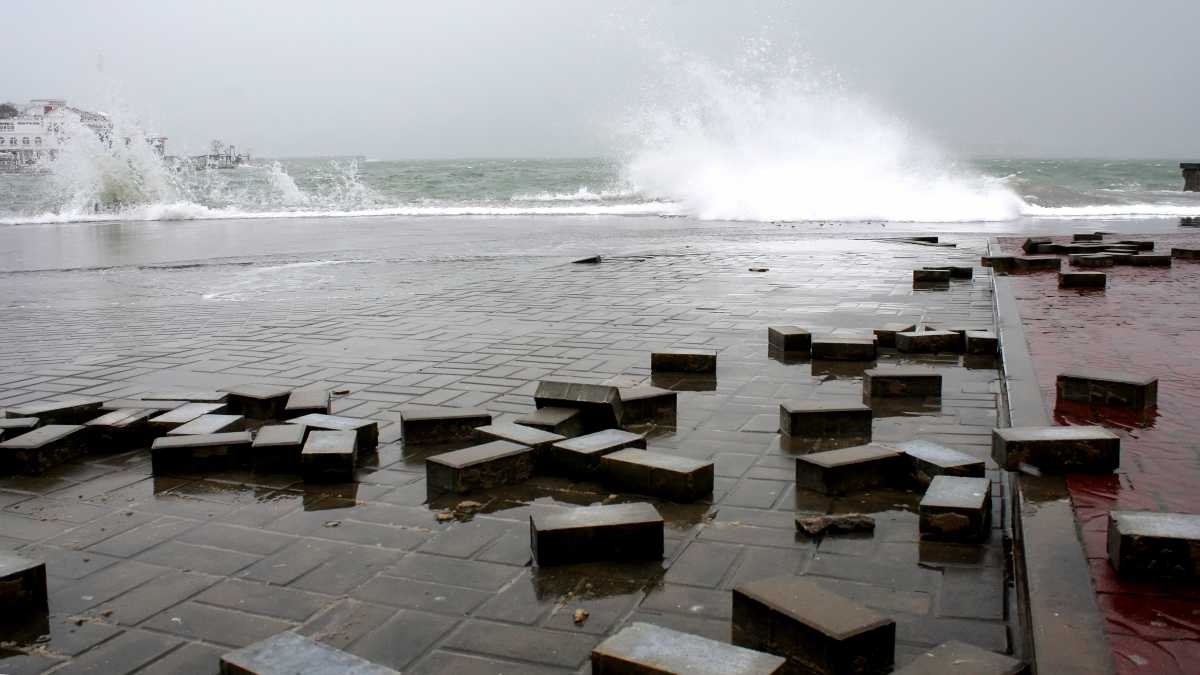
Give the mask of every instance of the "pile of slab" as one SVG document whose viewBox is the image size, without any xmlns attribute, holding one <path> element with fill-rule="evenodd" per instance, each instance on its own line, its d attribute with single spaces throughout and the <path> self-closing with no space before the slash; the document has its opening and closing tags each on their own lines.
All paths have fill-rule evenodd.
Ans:
<svg viewBox="0 0 1200 675">
<path fill-rule="evenodd" d="M 969 280 L 973 278 L 974 268 L 969 266 L 928 266 L 912 271 L 913 287 L 917 289 L 948 288 L 952 280 Z"/>
<path fill-rule="evenodd" d="M 1171 254 L 1154 253 L 1155 243 L 1150 240 L 1119 240 L 1106 243 L 1105 236 L 1109 233 L 1076 233 L 1070 242 L 1062 243 L 1052 241 L 1049 237 L 1028 237 L 1021 247 L 1027 255 L 1053 255 L 1066 256 L 1071 267 L 1089 270 L 1124 265 L 1139 267 L 1170 267 L 1174 258 L 1188 259 L 1190 249 L 1181 249 L 1181 254 L 1176 256 L 1174 248 Z M 1059 260 L 1055 258 L 1025 258 L 1009 256 L 991 256 L 985 258 L 985 265 L 990 265 L 995 271 L 1009 273 L 1021 271 L 1030 267 L 1061 270 L 1061 264 L 1040 261 Z M 1106 287 L 1107 277 L 1103 272 L 1089 271 L 1060 271 L 1058 282 L 1059 288 L 1090 289 L 1102 289 Z M 1200 250 L 1195 253 L 1200 258 Z"/>
<path fill-rule="evenodd" d="M 944 352 L 980 355 L 994 355 L 999 347 L 995 331 L 989 326 L 957 327 L 942 328 L 920 324 L 890 323 L 873 330 L 873 335 L 845 337 L 813 337 L 808 330 L 795 326 L 773 326 L 768 328 L 768 353 L 774 358 L 790 356 L 807 356 L 814 360 L 872 362 L 877 359 L 881 348 L 893 348 L 902 353 L 935 353 Z"/>
</svg>

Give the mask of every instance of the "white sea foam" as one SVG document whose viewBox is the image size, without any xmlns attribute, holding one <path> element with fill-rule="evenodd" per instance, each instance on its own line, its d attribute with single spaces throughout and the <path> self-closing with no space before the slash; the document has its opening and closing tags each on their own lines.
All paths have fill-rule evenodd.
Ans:
<svg viewBox="0 0 1200 675">
<path fill-rule="evenodd" d="M 1026 204 L 1022 208 L 1021 214 L 1029 217 L 1087 219 L 1108 218 L 1182 217 L 1200 217 L 1200 205 L 1158 204 L 1136 204 L 1067 206 L 1042 206 Z"/>
<path fill-rule="evenodd" d="M 620 189 L 593 191 L 586 186 L 581 186 L 574 192 L 547 192 L 514 194 L 510 201 L 519 202 L 560 202 L 628 200 L 640 196 L 637 191 L 629 189 Z"/>
</svg>

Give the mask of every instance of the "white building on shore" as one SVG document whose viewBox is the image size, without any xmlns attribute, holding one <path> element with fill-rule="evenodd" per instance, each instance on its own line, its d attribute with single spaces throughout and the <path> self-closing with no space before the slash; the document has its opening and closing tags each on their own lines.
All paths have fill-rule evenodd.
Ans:
<svg viewBox="0 0 1200 675">
<path fill-rule="evenodd" d="M 35 170 L 43 161 L 56 159 L 66 136 L 67 128 L 64 122 L 67 114 L 77 115 L 83 125 L 94 132 L 102 141 L 112 142 L 112 122 L 106 114 L 88 111 L 70 106 L 62 99 L 34 99 L 25 104 L 10 104 L 18 110 L 15 116 L 0 119 L 0 170 Z M 161 156 L 165 153 L 165 137 L 149 137 L 145 140 L 152 145 Z M 124 143 L 129 143 L 131 139 L 124 139 Z"/>
</svg>

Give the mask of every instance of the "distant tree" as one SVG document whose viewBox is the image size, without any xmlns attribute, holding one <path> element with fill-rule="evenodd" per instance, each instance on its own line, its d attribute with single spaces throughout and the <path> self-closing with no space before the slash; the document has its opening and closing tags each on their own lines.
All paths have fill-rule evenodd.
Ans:
<svg viewBox="0 0 1200 675">
<path fill-rule="evenodd" d="M 11 104 L 5 103 L 0 105 L 0 119 L 6 119 L 18 116 L 19 112 L 17 108 Z"/>
</svg>

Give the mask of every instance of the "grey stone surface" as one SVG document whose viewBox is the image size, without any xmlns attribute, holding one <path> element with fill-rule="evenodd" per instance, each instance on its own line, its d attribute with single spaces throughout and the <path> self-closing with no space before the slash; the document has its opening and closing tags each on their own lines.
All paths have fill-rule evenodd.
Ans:
<svg viewBox="0 0 1200 675">
<path fill-rule="evenodd" d="M 689 502 L 704 498 L 712 493 L 714 482 L 714 462 L 633 448 L 628 448 L 604 455 L 599 459 L 604 482 L 613 489 L 680 502 Z"/>
<path fill-rule="evenodd" d="M 1011 657 L 958 641 L 949 641 L 929 650 L 923 651 L 909 664 L 894 671 L 894 675 L 1027 675 L 1031 672 L 1025 663 Z"/>
<path fill-rule="evenodd" d="M 144 409 L 153 410 L 160 413 L 175 409 L 189 403 L 185 400 L 145 400 L 137 398 L 118 398 L 106 400 L 101 406 L 100 412 L 109 412 L 126 409 Z"/>
<path fill-rule="evenodd" d="M 289 419 L 300 416 L 311 414 L 330 414 L 330 393 L 328 389 L 321 387 L 319 388 L 305 388 L 293 390 L 287 400 L 284 410 L 284 416 Z"/>
<path fill-rule="evenodd" d="M 802 400 L 780 403 L 779 430 L 783 435 L 809 441 L 816 447 L 841 447 L 869 442 L 872 436 L 872 413 L 869 407 L 859 402 Z"/>
<path fill-rule="evenodd" d="M 664 520 L 652 505 L 643 502 L 582 507 L 550 513 L 535 513 L 530 516 L 531 547 L 533 556 L 538 565 L 554 565 L 567 563 L 612 560 L 660 560 L 664 551 Z"/>
<path fill-rule="evenodd" d="M 541 455 L 551 445 L 560 441 L 567 440 L 565 436 L 529 426 L 510 422 L 499 422 L 477 428 L 478 435 L 481 440 L 500 440 L 520 444 L 533 449 L 535 457 Z"/>
<path fill-rule="evenodd" d="M 1158 377 L 1135 374 L 1110 369 L 1088 368 L 1077 368 L 1058 375 L 1056 379 L 1056 394 L 1058 399 L 1069 401 L 1115 407 L 1125 407 L 1140 410 L 1157 407 Z"/>
<path fill-rule="evenodd" d="M 150 418 L 149 423 L 157 433 L 164 433 L 204 415 L 226 412 L 226 404 L 220 403 L 198 403 L 186 403 L 181 406 L 169 410 Z"/>
<path fill-rule="evenodd" d="M 582 415 L 577 408 L 545 407 L 517 418 L 515 423 L 553 433 L 569 438 L 583 434 Z"/>
<path fill-rule="evenodd" d="M 1064 272 L 1059 274 L 1058 284 L 1060 288 L 1106 288 L 1107 274 L 1100 272 Z"/>
<path fill-rule="evenodd" d="M 151 447 L 152 472 L 156 475 L 179 471 L 200 471 L 218 469 L 247 464 L 252 443 L 251 433 L 244 431 L 208 435 L 164 436 L 155 439 Z"/>
<path fill-rule="evenodd" d="M 561 441 L 550 446 L 546 456 L 547 462 L 551 470 L 575 477 L 589 477 L 600 470 L 600 460 L 602 456 L 627 448 L 646 448 L 646 439 L 644 435 L 617 429 L 608 429 Z"/>
<path fill-rule="evenodd" d="M 234 431 L 240 431 L 244 429 L 245 419 L 242 415 L 224 414 L 206 414 L 196 418 L 167 432 L 168 435 L 203 435 Z"/>
<path fill-rule="evenodd" d="M 616 386 L 542 380 L 533 395 L 536 408 L 552 407 L 580 409 L 585 432 L 599 429 L 620 427 L 623 423 L 623 408 L 619 390 Z"/>
<path fill-rule="evenodd" d="M 896 349 L 903 353 L 922 353 L 955 352 L 961 351 L 962 337 L 958 332 L 945 330 L 928 330 L 896 333 Z"/>
<path fill-rule="evenodd" d="M 153 390 L 139 394 L 137 398 L 149 401 L 172 401 L 218 403 L 225 403 L 228 397 L 228 393 L 223 391 L 191 389 L 182 389 L 178 390 Z"/>
<path fill-rule="evenodd" d="M 288 387 L 258 383 L 247 383 L 228 388 L 227 404 L 229 412 L 244 415 L 247 419 L 260 420 L 282 420 L 286 415 L 285 407 L 292 390 Z"/>
<path fill-rule="evenodd" d="M 888 672 L 893 664 L 896 634 L 896 622 L 869 608 L 828 590 L 815 581 L 795 576 L 783 576 L 763 579 L 737 585 L 733 590 L 732 639 L 733 644 L 782 656 L 788 660 L 790 672 L 827 674 Z"/>
<path fill-rule="evenodd" d="M 651 353 L 651 372 L 680 373 L 715 373 L 717 368 L 717 352 L 709 350 L 674 349 L 665 349 Z"/>
<path fill-rule="evenodd" d="M 811 342 L 811 356 L 814 360 L 819 359 L 838 361 L 874 361 L 877 357 L 877 345 L 873 336 L 871 337 L 826 337 L 814 338 Z"/>
<path fill-rule="evenodd" d="M 936 476 L 945 475 L 950 476 L 981 477 L 985 476 L 985 461 L 971 455 L 928 441 L 917 440 L 891 444 L 908 457 L 911 477 L 917 485 L 927 485 Z"/>
<path fill-rule="evenodd" d="M 942 397 L 942 376 L 929 367 L 909 367 L 881 368 L 869 369 L 864 372 L 863 387 L 864 399 L 879 398 Z"/>
<path fill-rule="evenodd" d="M 281 633 L 238 650 L 222 655 L 220 663 L 220 675 L 298 675 L 302 673 L 352 675 L 399 675 L 398 671 L 378 665 L 320 642 L 289 631 Z"/>
<path fill-rule="evenodd" d="M 591 651 L 592 675 L 771 675 L 782 672 L 786 662 L 784 658 L 647 623 L 635 622 L 602 642 Z"/>
<path fill-rule="evenodd" d="M 624 413 L 623 424 L 629 426 L 652 424 L 667 426 L 674 426 L 677 420 L 677 392 L 649 385 L 619 389 Z"/>
<path fill-rule="evenodd" d="M 147 447 L 153 441 L 153 431 L 148 420 L 160 412 L 156 410 L 140 408 L 123 408 L 107 412 L 85 423 L 87 429 L 91 436 L 89 443 L 90 448 L 97 451 L 113 451 Z"/>
<path fill-rule="evenodd" d="M 1109 514 L 1107 547 L 1110 563 L 1121 576 L 1151 578 L 1192 580 L 1200 578 L 1200 514 L 1126 511 L 1113 510 Z"/>
<path fill-rule="evenodd" d="M 768 347 L 784 352 L 810 352 L 812 336 L 808 330 L 795 326 L 773 326 L 768 328 Z"/>
<path fill-rule="evenodd" d="M 974 542 L 985 538 L 989 534 L 991 505 L 991 482 L 986 478 L 940 475 L 933 478 L 919 505 L 919 526 L 922 537 L 954 541 Z"/>
<path fill-rule="evenodd" d="M 263 425 L 256 433 L 251 448 L 251 462 L 254 472 L 267 473 L 278 471 L 294 472 L 299 470 L 301 453 L 307 430 L 305 426 L 290 424 Z"/>
<path fill-rule="evenodd" d="M 91 398 L 78 398 L 69 400 L 57 400 L 41 401 L 9 407 L 5 412 L 5 418 L 19 418 L 34 417 L 39 419 L 41 424 L 46 425 L 56 424 L 60 425 L 81 424 L 97 415 L 103 400 Z"/>
<path fill-rule="evenodd" d="M 12 418 L 0 418 L 0 440 L 11 438 L 29 432 L 38 426 L 41 422 L 35 417 L 16 417 Z"/>
<path fill-rule="evenodd" d="M 483 409 L 417 405 L 407 405 L 400 408 L 403 439 L 406 446 L 430 445 L 458 441 L 470 440 L 475 437 L 477 427 L 489 425 L 492 421 L 492 414 Z"/>
<path fill-rule="evenodd" d="M 79 456 L 85 451 L 86 427 L 79 425 L 48 424 L 0 442 L 0 474 L 13 473 L 33 475 L 42 473 L 48 469 Z"/>
<path fill-rule="evenodd" d="M 300 417 L 287 420 L 289 424 L 303 425 L 310 432 L 314 430 L 331 431 L 351 431 L 355 433 L 357 451 L 361 453 L 372 452 L 378 446 L 379 430 L 378 423 L 374 420 L 334 415 L 328 415 L 316 413 L 311 413 Z"/>
<path fill-rule="evenodd" d="M 301 471 L 306 481 L 335 481 L 348 482 L 353 480 L 357 457 L 357 436 L 354 430 L 313 430 L 308 432 L 300 457 Z"/>
<path fill-rule="evenodd" d="M 534 464 L 534 452 L 531 447 L 506 440 L 497 440 L 467 448 L 431 456 L 426 459 L 426 483 L 431 494 L 443 493 L 462 494 L 523 482 L 532 476 Z"/>
<path fill-rule="evenodd" d="M 993 430 L 992 457 L 1002 467 L 1011 471 L 1019 470 L 1021 464 L 1028 464 L 1043 472 L 1054 473 L 1082 472 L 1087 473 L 1110 473 L 1119 466 L 1120 452 L 1120 438 L 1108 430 L 1098 426 L 1062 426 L 1058 427 L 1018 427 Z"/>
<path fill-rule="evenodd" d="M 842 495 L 885 485 L 903 483 L 908 474 L 904 455 L 894 448 L 881 444 L 870 444 L 808 454 L 795 458 L 796 487 L 810 490 L 827 495 Z"/>
</svg>

